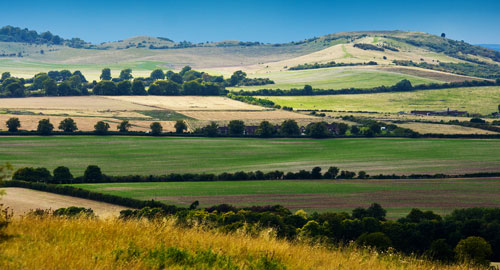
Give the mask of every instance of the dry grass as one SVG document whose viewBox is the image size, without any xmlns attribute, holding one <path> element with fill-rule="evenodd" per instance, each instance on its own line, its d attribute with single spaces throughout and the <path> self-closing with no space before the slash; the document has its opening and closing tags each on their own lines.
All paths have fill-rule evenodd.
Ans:
<svg viewBox="0 0 500 270">
<path fill-rule="evenodd" d="M 256 111 L 265 110 L 265 108 L 236 101 L 225 97 L 211 96 L 136 96 L 114 96 L 107 98 L 118 101 L 122 101 L 142 106 L 154 107 L 157 109 L 167 109 L 176 111 L 221 110 L 227 111 L 232 110 L 236 111 L 247 110 L 251 110 Z"/>
<path fill-rule="evenodd" d="M 314 117 L 292 112 L 280 110 L 272 110 L 268 111 L 251 111 L 247 112 L 239 111 L 182 111 L 182 114 L 199 120 L 212 121 L 244 120 L 275 120 L 298 119 L 310 119 L 314 120 Z"/>
<path fill-rule="evenodd" d="M 74 97 L 41 97 L 19 98 L 4 98 L 0 100 L 0 109 L 41 109 L 70 110 L 84 110 L 88 111 L 107 110 L 151 110 L 152 108 L 145 106 L 104 97 L 102 96 L 78 96 Z"/>
<path fill-rule="evenodd" d="M 394 123 L 400 127 L 410 129 L 422 134 L 499 134 L 496 132 L 468 127 L 459 126 L 455 125 L 442 124 L 426 123 L 419 123 L 413 122 L 415 123 Z"/>
<path fill-rule="evenodd" d="M 152 257 L 151 251 L 163 247 L 175 247 L 190 252 L 209 250 L 218 255 L 227 256 L 238 269 L 272 269 L 263 267 L 251 268 L 249 264 L 257 258 L 267 257 L 290 269 L 403 269 L 471 269 L 467 266 L 447 266 L 416 259 L 394 255 L 383 255 L 351 248 L 329 250 L 323 247 L 277 240 L 268 233 L 255 237 L 251 237 L 242 233 L 228 234 L 205 231 L 199 228 L 179 228 L 170 220 L 154 222 L 130 220 L 125 222 L 114 219 L 99 220 L 101 219 L 21 218 L 14 220 L 7 230 L 7 234 L 14 236 L 0 245 L 1 258 L 0 269 L 172 269 L 229 269 L 225 267 L 205 267 L 198 265 L 185 265 L 170 259 L 162 266 L 156 261 L 146 259 Z"/>
<path fill-rule="evenodd" d="M 96 201 L 67 196 L 21 188 L 5 188 L 6 194 L 2 197 L 1 202 L 3 206 L 13 210 L 15 215 L 24 215 L 31 210 L 40 209 L 55 209 L 73 206 L 92 208 L 97 216 L 104 217 L 118 216 L 120 211 L 127 208 L 115 205 Z"/>
</svg>

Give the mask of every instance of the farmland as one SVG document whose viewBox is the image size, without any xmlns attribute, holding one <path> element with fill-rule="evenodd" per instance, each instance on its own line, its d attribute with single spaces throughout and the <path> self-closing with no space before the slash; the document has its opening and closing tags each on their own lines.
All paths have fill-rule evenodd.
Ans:
<svg viewBox="0 0 500 270">
<path fill-rule="evenodd" d="M 84 170 L 88 165 L 95 164 L 101 167 L 104 173 L 109 175 L 150 174 L 156 175 L 174 172 L 181 173 L 214 173 L 257 170 L 268 171 L 274 170 L 293 171 L 321 166 L 326 169 L 330 166 L 336 166 L 345 170 L 357 171 L 364 170 L 370 174 L 387 173 L 409 174 L 414 173 L 446 173 L 450 174 L 472 172 L 500 171 L 500 157 L 498 153 L 500 146 L 500 140 L 434 139 L 369 138 L 316 140 L 312 139 L 271 139 L 237 138 L 130 137 L 82 136 L 58 136 L 56 137 L 3 137 L 0 141 L 0 163 L 9 162 L 18 168 L 26 166 L 45 167 L 51 170 L 60 165 L 68 166 L 75 175 L 82 175 Z"/>
<path fill-rule="evenodd" d="M 257 181 L 201 182 L 169 183 L 120 183 L 98 184 L 78 184 L 74 186 L 98 192 L 145 200 L 157 200 L 170 204 L 188 206 L 197 199 L 202 207 L 225 203 L 241 207 L 256 205 L 282 205 L 294 211 L 300 209 L 310 212 L 315 211 L 349 211 L 357 207 L 366 207 L 375 202 L 382 204 L 384 208 L 388 210 L 388 217 L 397 218 L 404 216 L 413 208 L 435 211 L 440 214 L 448 214 L 454 209 L 472 207 L 500 207 L 500 198 L 490 191 L 500 189 L 500 179 L 487 179 L 389 180 L 303 180 Z"/>
<path fill-rule="evenodd" d="M 269 97 L 262 97 L 273 101 L 279 105 L 292 107 L 295 109 L 308 109 L 346 111 L 393 112 L 417 110 L 444 110 L 447 108 L 459 110 L 463 110 L 473 113 L 489 114 L 498 110 L 498 105 L 500 102 L 500 87 L 492 86 L 494 87 L 478 87 L 434 90 L 423 90 L 411 92 L 380 93 L 372 94 L 346 95 L 316 96 Z"/>
</svg>

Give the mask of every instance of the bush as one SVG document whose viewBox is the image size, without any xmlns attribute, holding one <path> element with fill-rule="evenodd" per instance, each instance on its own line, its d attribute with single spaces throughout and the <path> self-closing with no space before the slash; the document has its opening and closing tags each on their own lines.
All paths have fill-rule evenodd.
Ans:
<svg viewBox="0 0 500 270">
<path fill-rule="evenodd" d="M 150 126 L 152 135 L 157 136 L 161 134 L 163 129 L 162 125 L 158 122 L 152 122 Z"/>
<path fill-rule="evenodd" d="M 455 250 L 458 260 L 465 262 L 469 262 L 475 264 L 486 266 L 488 266 L 490 262 L 488 260 L 491 255 L 493 255 L 491 245 L 487 242 L 481 237 L 473 236 L 460 240 L 460 241 L 455 248 Z"/>
<path fill-rule="evenodd" d="M 38 132 L 43 135 L 49 135 L 53 130 L 53 125 L 51 124 L 49 119 L 43 119 L 38 122 L 37 132 Z"/>
<path fill-rule="evenodd" d="M 73 179 L 73 176 L 68 168 L 64 166 L 60 166 L 53 170 L 53 177 L 52 181 L 53 183 L 64 184 L 71 183 Z"/>
<path fill-rule="evenodd" d="M 110 127 L 108 123 L 102 121 L 98 121 L 94 126 L 94 132 L 101 135 L 105 134 L 109 131 L 108 130 Z"/>
<path fill-rule="evenodd" d="M 392 243 L 389 237 L 388 236 L 381 232 L 375 232 L 373 233 L 365 233 L 358 237 L 356 241 L 356 244 L 366 247 L 371 247 L 375 248 L 380 251 L 384 251 L 391 247 Z"/>
<path fill-rule="evenodd" d="M 98 166 L 94 165 L 89 165 L 86 169 L 84 173 L 84 177 L 83 177 L 86 182 L 99 182 L 102 180 L 103 176 L 101 170 Z"/>
<path fill-rule="evenodd" d="M 19 127 L 21 126 L 19 119 L 20 118 L 11 118 L 7 120 L 6 123 L 9 132 L 17 132 Z"/>
</svg>

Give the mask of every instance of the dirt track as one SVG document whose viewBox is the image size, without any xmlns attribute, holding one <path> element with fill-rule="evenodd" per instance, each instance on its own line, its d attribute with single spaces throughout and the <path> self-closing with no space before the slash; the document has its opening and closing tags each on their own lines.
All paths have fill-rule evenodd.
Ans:
<svg viewBox="0 0 500 270">
<path fill-rule="evenodd" d="M 127 208 L 111 204 L 84 199 L 44 192 L 21 188 L 5 188 L 6 194 L 0 199 L 0 203 L 12 210 L 16 216 L 23 215 L 33 209 L 56 209 L 64 207 L 75 206 L 88 208 L 92 208 L 97 216 L 102 217 L 118 216 L 120 211 Z"/>
</svg>

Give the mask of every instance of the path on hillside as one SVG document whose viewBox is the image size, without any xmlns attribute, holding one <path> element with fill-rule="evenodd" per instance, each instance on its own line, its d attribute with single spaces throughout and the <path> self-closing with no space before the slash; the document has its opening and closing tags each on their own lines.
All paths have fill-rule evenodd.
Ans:
<svg viewBox="0 0 500 270">
<path fill-rule="evenodd" d="M 16 216 L 23 215 L 33 209 L 55 209 L 72 206 L 84 207 L 93 209 L 95 214 L 100 217 L 105 217 L 118 216 L 120 211 L 127 208 L 121 206 L 85 199 L 39 191 L 21 188 L 4 188 L 6 194 L 0 199 L 0 203 L 12 210 Z"/>
</svg>

